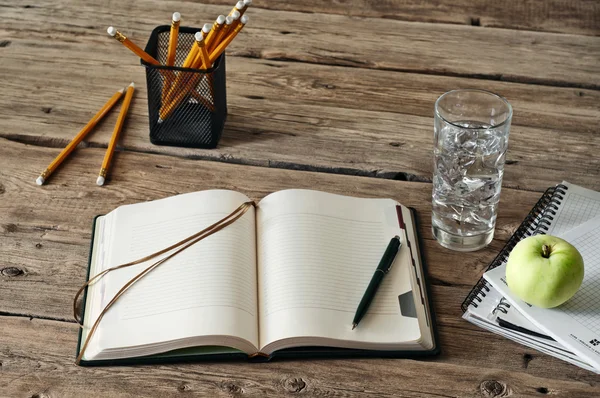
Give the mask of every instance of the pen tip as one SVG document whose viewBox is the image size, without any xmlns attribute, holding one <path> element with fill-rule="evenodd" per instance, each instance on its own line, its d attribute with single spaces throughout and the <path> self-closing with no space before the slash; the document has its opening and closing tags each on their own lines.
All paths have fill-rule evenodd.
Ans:
<svg viewBox="0 0 600 398">
<path fill-rule="evenodd" d="M 353 323 L 352 326 L 352 330 L 354 330 L 356 328 L 357 324 L 355 323 Z"/>
</svg>

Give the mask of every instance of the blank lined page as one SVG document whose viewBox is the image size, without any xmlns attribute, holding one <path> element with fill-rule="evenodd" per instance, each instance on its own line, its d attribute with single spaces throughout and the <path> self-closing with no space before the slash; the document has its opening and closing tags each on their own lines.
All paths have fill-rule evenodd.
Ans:
<svg viewBox="0 0 600 398">
<path fill-rule="evenodd" d="M 259 268 L 259 297 L 261 346 L 279 339 L 306 336 L 319 336 L 327 338 L 372 341 L 400 341 L 404 338 L 409 339 L 415 328 L 409 325 L 413 319 L 401 319 L 398 295 L 410 290 L 408 267 L 393 269 L 384 279 L 367 315 L 361 323 L 361 330 L 350 331 L 352 319 L 363 294 L 391 238 L 396 235 L 401 235 L 395 211 L 395 201 L 383 199 L 361 199 L 304 190 L 287 190 L 270 195 L 259 203 L 257 217 Z M 400 264 L 406 252 L 402 250 L 394 264 Z"/>
<path fill-rule="evenodd" d="M 203 335 L 227 335 L 238 336 L 257 345 L 258 341 L 257 318 L 255 212 L 251 208 L 242 218 L 166 261 L 130 288 L 109 311 L 102 322 L 111 326 L 101 331 L 101 347 L 108 348 L 148 344 Z M 202 230 L 226 216 L 249 198 L 241 194 L 230 191 L 214 190 L 181 195 L 157 201 L 122 207 L 116 210 L 110 234 L 111 245 L 106 268 L 140 258 L 164 248 Z M 114 272 L 106 276 L 105 303 L 131 278 L 158 259 Z"/>
</svg>

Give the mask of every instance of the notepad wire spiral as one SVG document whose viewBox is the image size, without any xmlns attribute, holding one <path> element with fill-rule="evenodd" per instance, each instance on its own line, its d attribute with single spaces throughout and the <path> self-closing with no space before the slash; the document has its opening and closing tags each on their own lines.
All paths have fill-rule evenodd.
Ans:
<svg viewBox="0 0 600 398">
<path fill-rule="evenodd" d="M 510 238 L 504 247 L 488 267 L 486 271 L 496 268 L 506 262 L 511 251 L 518 242 L 527 237 L 534 235 L 546 233 L 568 188 L 566 185 L 559 184 L 553 187 L 548 188 L 529 213 L 516 231 Z M 482 277 L 469 293 L 461 305 L 461 308 L 464 314 L 470 305 L 477 307 L 478 305 L 490 290 L 488 284 L 483 277 Z"/>
<path fill-rule="evenodd" d="M 503 297 L 500 301 L 492 311 L 492 315 L 493 313 L 494 315 L 498 312 L 500 312 L 504 314 L 507 314 L 508 310 L 511 306 L 505 298 Z"/>
</svg>

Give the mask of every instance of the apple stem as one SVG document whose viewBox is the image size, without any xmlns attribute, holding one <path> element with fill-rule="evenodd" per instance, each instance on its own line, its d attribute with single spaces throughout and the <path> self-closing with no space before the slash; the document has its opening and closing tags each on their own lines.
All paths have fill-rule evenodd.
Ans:
<svg viewBox="0 0 600 398">
<path fill-rule="evenodd" d="M 542 256 L 545 258 L 549 258 L 550 254 L 550 246 L 549 246 L 545 244 L 542 247 Z"/>
</svg>

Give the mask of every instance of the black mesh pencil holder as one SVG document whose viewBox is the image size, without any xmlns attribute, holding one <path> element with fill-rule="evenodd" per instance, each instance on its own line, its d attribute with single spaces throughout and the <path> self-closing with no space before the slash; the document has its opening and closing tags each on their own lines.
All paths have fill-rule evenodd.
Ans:
<svg viewBox="0 0 600 398">
<path fill-rule="evenodd" d="M 222 133 L 227 115 L 225 54 L 221 55 L 209 70 L 201 70 L 181 67 L 194 42 L 194 34 L 201 29 L 180 26 L 174 67 L 165 66 L 169 43 L 170 25 L 155 27 L 145 49 L 147 53 L 159 61 L 161 65 L 157 66 L 141 61 L 146 70 L 149 116 L 150 140 L 153 144 L 201 148 L 216 148 Z"/>
</svg>

